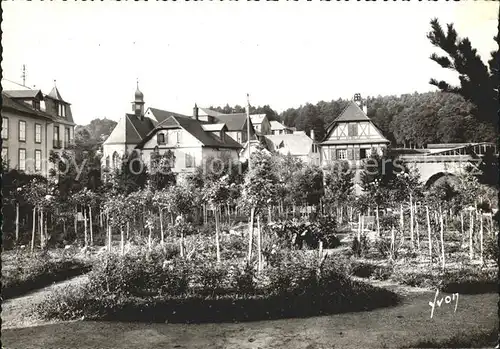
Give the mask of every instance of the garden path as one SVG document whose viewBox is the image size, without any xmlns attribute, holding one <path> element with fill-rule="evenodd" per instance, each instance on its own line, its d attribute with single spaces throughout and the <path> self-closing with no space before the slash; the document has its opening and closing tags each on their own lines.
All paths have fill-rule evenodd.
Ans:
<svg viewBox="0 0 500 349">
<path fill-rule="evenodd" d="M 69 285 L 78 285 L 84 283 L 88 277 L 85 275 L 80 275 L 51 285 L 19 297 L 9 299 L 3 302 L 1 315 L 2 323 L 2 329 L 34 326 L 48 323 L 31 317 L 27 313 L 31 305 L 39 303 L 49 294 L 53 291 Z"/>
</svg>

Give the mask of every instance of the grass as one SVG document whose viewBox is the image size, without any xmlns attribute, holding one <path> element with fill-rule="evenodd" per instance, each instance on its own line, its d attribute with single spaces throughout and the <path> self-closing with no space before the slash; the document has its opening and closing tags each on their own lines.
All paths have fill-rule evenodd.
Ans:
<svg viewBox="0 0 500 349">
<path fill-rule="evenodd" d="M 79 348 L 101 348 L 112 349 L 126 347 L 132 349 L 167 348 L 272 348 L 309 349 L 332 348 L 352 349 L 365 348 L 404 348 L 431 345 L 431 347 L 469 347 L 461 344 L 472 344 L 484 334 L 493 333 L 498 330 L 498 318 L 496 309 L 498 294 L 463 295 L 460 300 L 456 314 L 452 309 L 440 308 L 431 320 L 428 302 L 433 300 L 434 294 L 430 292 L 408 294 L 398 306 L 367 311 L 337 314 L 315 317 L 236 323 L 199 324 L 195 325 L 151 323 L 84 321 L 62 323 L 15 329 L 2 330 L 2 342 L 6 348 L 72 348 L 77 342 Z M 494 345 L 482 345 L 493 349 Z M 455 342 L 458 338 L 463 342 Z"/>
<path fill-rule="evenodd" d="M 442 340 L 429 340 L 429 339 L 418 342 L 407 347 L 408 348 L 482 348 L 487 347 L 492 348 L 498 344 L 499 337 L 499 333 L 498 327 L 489 330 L 466 334 L 465 333 L 461 333 L 449 338 Z"/>
</svg>

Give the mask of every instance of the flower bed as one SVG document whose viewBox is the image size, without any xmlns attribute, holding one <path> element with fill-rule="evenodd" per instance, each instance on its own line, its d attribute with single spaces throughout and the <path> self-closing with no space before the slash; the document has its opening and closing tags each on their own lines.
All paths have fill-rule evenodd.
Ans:
<svg viewBox="0 0 500 349">
<path fill-rule="evenodd" d="M 389 291 L 351 280 L 336 268 L 335 263 L 326 261 L 320 269 L 317 259 L 309 257 L 303 253 L 289 253 L 278 265 L 268 266 L 259 276 L 252 267 L 240 262 L 224 262 L 220 264 L 205 260 L 186 261 L 177 258 L 167 263 L 153 256 L 107 256 L 100 261 L 89 275 L 89 283 L 83 286 L 72 287 L 50 294 L 44 302 L 34 307 L 34 311 L 44 319 L 56 318 L 64 320 L 80 319 L 161 322 L 202 322 L 239 321 L 308 316 L 340 312 L 366 310 L 397 304 L 398 296 Z"/>
<path fill-rule="evenodd" d="M 1 287 L 3 299 L 7 299 L 25 294 L 33 290 L 38 289 L 59 281 L 65 280 L 71 277 L 83 274 L 91 270 L 90 264 L 75 258 L 53 258 L 47 254 L 39 253 L 33 255 L 26 253 L 17 256 L 8 262 L 8 267 L 3 266 L 2 275 L 2 285 Z"/>
</svg>

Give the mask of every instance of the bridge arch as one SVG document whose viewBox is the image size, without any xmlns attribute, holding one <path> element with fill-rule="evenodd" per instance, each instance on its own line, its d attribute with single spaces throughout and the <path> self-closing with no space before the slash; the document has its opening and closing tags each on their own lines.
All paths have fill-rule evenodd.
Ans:
<svg viewBox="0 0 500 349">
<path fill-rule="evenodd" d="M 429 188 L 445 181 L 447 181 L 453 184 L 458 184 L 458 179 L 456 175 L 456 174 L 450 172 L 442 171 L 434 174 L 427 179 L 425 183 L 425 188 L 429 189 Z"/>
</svg>

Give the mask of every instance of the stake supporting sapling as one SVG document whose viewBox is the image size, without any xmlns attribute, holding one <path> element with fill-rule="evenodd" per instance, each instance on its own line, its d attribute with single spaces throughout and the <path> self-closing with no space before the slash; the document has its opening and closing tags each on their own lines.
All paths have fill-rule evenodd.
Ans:
<svg viewBox="0 0 500 349">
<path fill-rule="evenodd" d="M 442 269 L 444 272 L 445 268 L 445 254 L 444 235 L 444 224 L 443 213 L 440 205 L 439 210 L 439 215 L 440 221 L 439 219 L 440 225 L 440 233 L 441 247 Z"/>
<path fill-rule="evenodd" d="M 220 243 L 219 239 L 220 233 L 220 224 L 219 217 L 220 217 L 217 211 L 220 209 L 218 206 L 215 206 L 215 220 L 216 230 L 215 234 L 216 250 L 216 259 L 217 263 L 221 263 L 220 247 Z"/>
<path fill-rule="evenodd" d="M 261 235 L 260 218 L 260 214 L 258 214 L 257 217 L 257 249 L 258 269 L 259 273 L 262 269 L 262 263 L 261 244 Z"/>
<path fill-rule="evenodd" d="M 15 230 L 15 239 L 17 245 L 19 238 L 19 204 L 20 203 L 16 202 L 16 213 Z"/>
<path fill-rule="evenodd" d="M 36 206 L 33 206 L 33 210 L 32 225 L 32 230 L 31 247 L 31 252 L 34 252 L 35 237 L 36 223 Z"/>
<path fill-rule="evenodd" d="M 429 257 L 429 260 L 432 268 L 432 243 L 431 224 L 430 219 L 429 208 L 430 207 L 426 206 L 426 218 L 427 222 L 428 238 Z"/>
<path fill-rule="evenodd" d="M 92 211 L 92 207 L 90 206 L 88 207 L 89 213 L 89 218 L 90 236 L 90 245 L 93 246 L 93 224 Z"/>
</svg>

